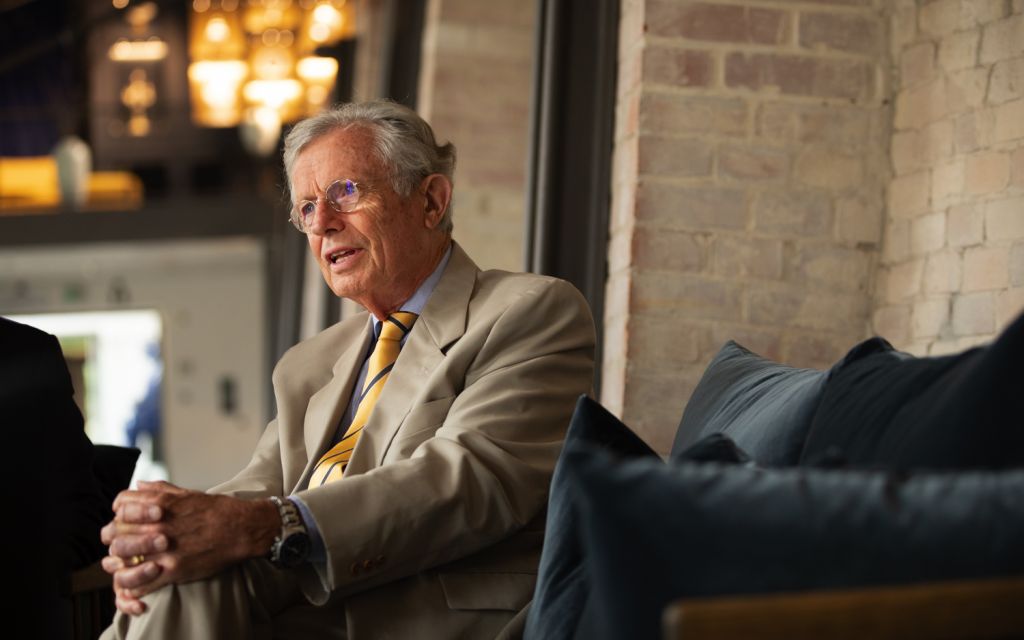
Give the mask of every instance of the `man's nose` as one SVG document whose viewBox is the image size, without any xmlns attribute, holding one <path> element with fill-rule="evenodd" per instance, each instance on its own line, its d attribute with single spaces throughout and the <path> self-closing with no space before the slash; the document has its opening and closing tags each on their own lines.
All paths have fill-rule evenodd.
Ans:
<svg viewBox="0 0 1024 640">
<path fill-rule="evenodd" d="M 315 211 L 311 214 L 310 225 L 310 232 L 319 235 L 324 235 L 330 231 L 337 231 L 344 228 L 344 217 L 337 211 L 323 200 L 316 201 Z"/>
</svg>

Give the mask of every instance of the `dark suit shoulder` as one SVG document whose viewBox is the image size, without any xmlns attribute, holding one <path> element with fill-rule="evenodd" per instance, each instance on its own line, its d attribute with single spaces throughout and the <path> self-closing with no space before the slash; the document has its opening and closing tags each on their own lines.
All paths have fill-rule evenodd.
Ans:
<svg viewBox="0 0 1024 640">
<path fill-rule="evenodd" d="M 0 378 L 4 383 L 3 398 L 13 398 L 30 391 L 36 393 L 71 392 L 71 381 L 58 340 L 52 335 L 30 326 L 15 322 L 5 318 L 0 318 Z"/>
</svg>

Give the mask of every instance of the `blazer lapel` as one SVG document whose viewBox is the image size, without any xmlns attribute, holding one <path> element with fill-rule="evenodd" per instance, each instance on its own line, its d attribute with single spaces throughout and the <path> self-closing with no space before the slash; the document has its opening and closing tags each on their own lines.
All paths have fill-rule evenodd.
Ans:
<svg viewBox="0 0 1024 640">
<path fill-rule="evenodd" d="M 417 399 L 423 400 L 423 383 L 444 360 L 445 350 L 465 332 L 469 302 L 479 269 L 458 245 L 453 242 L 453 251 L 447 267 L 411 332 L 388 379 L 350 461 L 347 473 L 363 473 L 381 464 L 396 433 Z"/>
<path fill-rule="evenodd" d="M 363 322 L 352 322 L 352 329 L 339 336 L 339 340 L 350 345 L 336 361 L 332 369 L 333 375 L 329 382 L 310 397 L 304 421 L 304 436 L 307 458 L 307 463 L 297 486 L 305 484 L 320 456 L 327 450 L 336 434 L 341 417 L 348 405 L 355 382 L 370 344 L 370 336 L 365 315 L 361 314 Z"/>
</svg>

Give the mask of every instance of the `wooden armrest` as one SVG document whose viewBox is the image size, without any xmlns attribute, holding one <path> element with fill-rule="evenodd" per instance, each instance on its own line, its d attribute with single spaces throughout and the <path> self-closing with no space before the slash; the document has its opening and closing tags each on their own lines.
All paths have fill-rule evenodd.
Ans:
<svg viewBox="0 0 1024 640">
<path fill-rule="evenodd" d="M 710 640 L 732 638 L 766 640 L 833 639 L 837 640 L 870 638 L 874 640 L 989 638 L 1024 637 L 1024 578 L 1013 578 L 812 592 L 680 600 L 666 607 L 663 624 L 665 640 Z"/>
</svg>

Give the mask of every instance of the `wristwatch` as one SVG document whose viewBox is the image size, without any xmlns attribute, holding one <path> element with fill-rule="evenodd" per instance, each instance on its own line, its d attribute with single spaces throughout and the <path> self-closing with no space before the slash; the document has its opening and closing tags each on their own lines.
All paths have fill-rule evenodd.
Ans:
<svg viewBox="0 0 1024 640">
<path fill-rule="evenodd" d="M 270 499 L 278 509 L 282 522 L 281 532 L 273 541 L 268 558 L 276 567 L 289 569 L 298 567 L 308 558 L 311 548 L 310 537 L 297 508 L 292 501 L 271 495 Z"/>
</svg>

